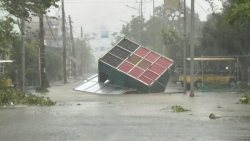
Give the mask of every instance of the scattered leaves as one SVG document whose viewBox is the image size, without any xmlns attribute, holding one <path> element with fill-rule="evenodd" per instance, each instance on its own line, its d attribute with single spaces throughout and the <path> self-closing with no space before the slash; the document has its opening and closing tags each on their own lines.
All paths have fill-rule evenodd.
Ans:
<svg viewBox="0 0 250 141">
<path fill-rule="evenodd" d="M 176 113 L 181 112 L 185 112 L 190 111 L 192 110 L 184 109 L 183 107 L 175 105 L 176 106 L 173 106 L 171 107 L 172 111 Z"/>
<path fill-rule="evenodd" d="M 250 104 L 250 94 L 245 94 L 247 95 L 243 95 L 239 100 L 239 103 L 242 104 Z"/>
</svg>

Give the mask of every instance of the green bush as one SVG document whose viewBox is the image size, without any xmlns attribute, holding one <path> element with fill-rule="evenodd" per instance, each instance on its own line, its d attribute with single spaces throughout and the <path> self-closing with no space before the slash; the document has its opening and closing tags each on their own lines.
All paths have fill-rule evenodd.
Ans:
<svg viewBox="0 0 250 141">
<path fill-rule="evenodd" d="M 249 94 L 242 96 L 240 100 L 239 99 L 239 103 L 244 104 L 250 104 L 250 94 Z"/>
<path fill-rule="evenodd" d="M 177 106 L 173 106 L 171 107 L 172 111 L 177 113 L 178 112 L 183 112 L 190 111 L 190 110 L 182 108 L 184 107 L 179 106 L 175 105 Z"/>
<path fill-rule="evenodd" d="M 28 93 L 30 94 L 24 94 L 19 90 L 13 88 L 7 87 L 6 82 L 6 77 L 3 75 L 1 75 L 0 78 L 0 105 L 8 105 L 12 103 L 16 105 L 20 105 L 18 104 L 25 105 L 33 105 L 46 106 L 50 106 L 55 105 L 55 102 L 54 102 L 48 98 L 42 97 L 35 95 Z"/>
<path fill-rule="evenodd" d="M 13 89 L 14 88 L 9 88 L 9 89 L 2 91 L 4 90 L 0 90 L 0 105 L 8 105 L 12 103 L 16 105 L 28 105 L 47 106 L 51 106 L 55 105 L 55 102 L 54 102 L 48 98 L 42 97 L 35 95 L 28 93 L 30 94 L 23 94 L 21 91 Z"/>
<path fill-rule="evenodd" d="M 6 90 L 0 90 L 0 105 L 10 105 L 12 103 L 16 105 L 20 105 L 18 104 L 25 105 L 30 105 L 47 106 L 51 106 L 56 104 L 56 102 L 54 102 L 47 97 L 48 98 L 38 96 L 30 93 L 26 94 L 24 94 L 20 91 L 12 88 L 10 88 Z"/>
</svg>

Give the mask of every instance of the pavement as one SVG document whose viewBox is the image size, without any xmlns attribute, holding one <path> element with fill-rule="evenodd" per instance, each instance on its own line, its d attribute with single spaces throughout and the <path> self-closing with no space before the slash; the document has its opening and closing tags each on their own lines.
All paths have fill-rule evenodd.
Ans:
<svg viewBox="0 0 250 141">
<path fill-rule="evenodd" d="M 56 85 L 49 88 L 50 92 L 43 94 L 38 94 L 48 97 L 57 102 L 56 106 L 48 107 L 35 107 L 25 106 L 0 108 L 0 141 L 169 141 L 246 141 L 250 140 L 250 105 L 246 105 L 236 104 L 241 96 L 240 94 L 232 93 L 217 93 L 209 92 L 205 93 L 199 92 L 195 92 L 195 98 L 189 98 L 189 91 L 186 95 L 181 93 L 182 89 L 179 85 L 169 84 L 165 93 L 153 94 L 134 94 L 112 95 L 100 95 L 73 91 L 72 89 L 84 83 L 78 80 L 68 84 Z M 180 113 L 173 113 L 170 107 L 175 105 L 179 105 L 192 111 Z M 213 120 L 208 118 L 211 112 L 222 116 L 222 118 Z"/>
</svg>

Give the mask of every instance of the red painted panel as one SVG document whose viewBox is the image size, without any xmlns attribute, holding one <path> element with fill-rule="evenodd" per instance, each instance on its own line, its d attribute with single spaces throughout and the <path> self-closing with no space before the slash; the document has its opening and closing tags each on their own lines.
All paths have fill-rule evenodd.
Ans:
<svg viewBox="0 0 250 141">
<path fill-rule="evenodd" d="M 139 79 L 149 85 L 153 82 L 153 81 L 144 76 L 141 76 Z"/>
<path fill-rule="evenodd" d="M 152 52 L 150 53 L 146 56 L 146 59 L 152 62 L 155 62 L 159 57 L 160 56 L 155 53 Z"/>
<path fill-rule="evenodd" d="M 150 51 L 148 49 L 141 47 L 134 53 L 142 57 L 145 57 Z"/>
<path fill-rule="evenodd" d="M 150 67 L 150 70 L 154 71 L 152 72 L 156 72 L 156 73 L 161 75 L 165 70 L 167 68 L 164 68 L 156 64 L 154 64 Z"/>
<path fill-rule="evenodd" d="M 129 73 L 131 75 L 135 77 L 136 78 L 138 78 L 144 71 L 136 67 L 132 69 Z"/>
<path fill-rule="evenodd" d="M 145 72 L 144 72 L 143 76 L 145 76 L 153 80 L 157 80 L 155 79 L 159 76 L 158 75 L 148 70 Z"/>
<path fill-rule="evenodd" d="M 171 61 L 166 59 L 166 58 L 161 57 L 156 63 L 166 68 L 167 68 L 173 63 Z"/>
<path fill-rule="evenodd" d="M 126 73 L 130 71 L 133 67 L 133 65 L 129 64 L 131 63 L 125 62 L 121 64 L 118 68 L 120 70 Z"/>
</svg>

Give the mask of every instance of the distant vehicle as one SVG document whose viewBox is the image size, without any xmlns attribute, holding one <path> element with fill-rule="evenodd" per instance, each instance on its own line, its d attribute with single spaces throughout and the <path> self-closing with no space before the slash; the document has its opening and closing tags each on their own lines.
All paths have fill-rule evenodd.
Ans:
<svg viewBox="0 0 250 141">
<path fill-rule="evenodd" d="M 232 62 L 236 60 L 235 58 L 195 58 L 196 66 L 194 77 L 194 85 L 197 89 L 198 88 L 202 87 L 202 84 L 208 82 L 213 82 L 227 84 L 232 87 L 233 86 L 235 85 L 237 81 L 236 76 L 233 75 L 232 67 L 231 66 L 229 71 L 229 67 L 220 67 L 220 65 L 215 66 L 218 69 L 214 70 L 213 70 L 210 68 L 211 66 L 210 62 L 215 62 L 211 64 L 214 68 L 214 64 L 218 64 L 223 61 L 224 62 L 220 64 L 223 66 L 228 65 Z M 191 88 L 190 87 L 190 74 L 191 73 L 187 72 L 186 79 L 187 89 Z M 183 87 L 184 81 L 184 77 L 182 73 L 179 77 L 179 83 L 180 81 Z M 229 63 L 225 63 L 225 61 L 227 62 L 231 62 Z M 221 70 L 221 68 L 223 68 L 225 69 Z M 190 60 L 189 58 L 186 60 Z"/>
</svg>

